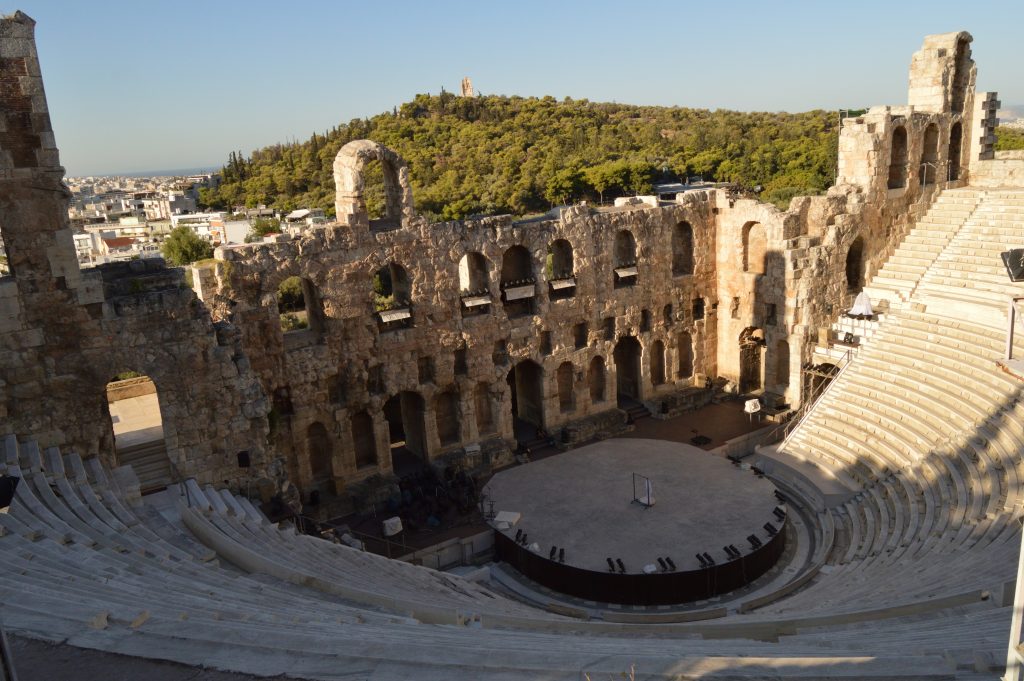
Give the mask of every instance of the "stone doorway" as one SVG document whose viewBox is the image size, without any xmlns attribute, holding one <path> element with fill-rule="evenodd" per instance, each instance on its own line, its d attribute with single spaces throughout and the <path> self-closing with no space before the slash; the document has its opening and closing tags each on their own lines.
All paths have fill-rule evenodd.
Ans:
<svg viewBox="0 0 1024 681">
<path fill-rule="evenodd" d="M 763 385 L 762 368 L 762 359 L 764 343 L 764 333 L 762 329 L 749 327 L 741 333 L 739 340 L 740 350 L 740 371 L 739 390 L 740 394 L 747 394 L 762 389 Z"/>
<path fill-rule="evenodd" d="M 428 459 L 424 420 L 425 406 L 423 398 L 417 393 L 410 391 L 402 391 L 390 398 L 384 405 L 384 416 L 388 423 L 392 468 L 396 475 L 401 475 L 411 470 L 418 470 Z"/>
<path fill-rule="evenodd" d="M 165 434 L 158 392 L 155 383 L 147 376 L 130 371 L 120 373 L 106 385 L 106 391 L 109 414 L 112 426 L 116 465 L 131 465 L 139 480 L 141 493 L 163 490 L 173 482 L 171 463 L 166 449 Z"/>
<path fill-rule="evenodd" d="M 627 336 L 620 339 L 616 344 L 613 355 L 616 369 L 616 383 L 617 395 L 620 406 L 625 402 L 638 400 L 642 398 L 641 374 L 641 347 L 639 342 L 635 337 Z"/>
<path fill-rule="evenodd" d="M 543 402 L 543 372 L 541 367 L 536 363 L 530 360 L 525 360 L 515 365 L 509 372 L 506 381 L 510 389 L 513 424 L 518 438 L 521 430 L 532 430 L 543 429 L 544 425 Z"/>
</svg>

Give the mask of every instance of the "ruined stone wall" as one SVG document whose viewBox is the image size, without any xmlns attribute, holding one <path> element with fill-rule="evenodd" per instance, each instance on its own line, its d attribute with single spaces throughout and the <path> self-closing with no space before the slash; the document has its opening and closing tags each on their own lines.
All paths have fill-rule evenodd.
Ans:
<svg viewBox="0 0 1024 681">
<path fill-rule="evenodd" d="M 151 376 L 157 387 L 169 456 L 183 475 L 194 474 L 207 483 L 240 479 L 236 453 L 245 449 L 256 467 L 266 465 L 266 403 L 229 326 L 215 324 L 183 280 L 181 270 L 168 270 L 158 260 L 114 265 L 81 272 L 77 262 L 67 215 L 68 197 L 50 125 L 34 41 L 34 22 L 20 12 L 0 20 L 0 108 L 3 118 L 0 136 L 0 225 L 13 275 L 0 281 L 0 433 L 33 437 L 42 446 L 62 446 L 87 456 L 101 456 L 114 464 L 112 427 L 107 406 L 106 385 L 117 373 L 130 369 Z"/>
</svg>

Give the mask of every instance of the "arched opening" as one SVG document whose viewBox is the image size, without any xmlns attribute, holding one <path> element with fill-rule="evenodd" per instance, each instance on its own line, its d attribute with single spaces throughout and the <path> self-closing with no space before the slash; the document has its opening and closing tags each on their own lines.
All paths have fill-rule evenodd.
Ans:
<svg viewBox="0 0 1024 681">
<path fill-rule="evenodd" d="M 775 383 L 778 390 L 783 391 L 789 386 L 790 378 L 790 354 L 789 345 L 786 340 L 779 340 L 776 345 L 775 372 Z"/>
<path fill-rule="evenodd" d="M 377 270 L 372 279 L 372 303 L 378 319 L 380 332 L 412 327 L 411 283 L 407 272 L 400 264 L 390 263 Z"/>
<path fill-rule="evenodd" d="M 339 223 L 351 225 L 365 214 L 370 230 L 377 232 L 400 228 L 404 207 L 412 204 L 411 190 L 408 185 L 406 165 L 396 154 L 379 144 L 368 140 L 355 140 L 342 147 L 335 158 L 333 169 L 336 188 L 335 205 Z"/>
<path fill-rule="evenodd" d="M 520 245 L 509 247 L 503 255 L 500 282 L 505 311 L 510 318 L 533 314 L 536 291 L 536 282 L 531 255 L 527 249 Z"/>
<path fill-rule="evenodd" d="M 535 437 L 537 429 L 544 428 L 543 397 L 543 372 L 541 367 L 531 360 L 523 360 L 514 366 L 507 375 L 506 381 L 510 390 L 514 429 L 518 440 L 527 441 Z"/>
<path fill-rule="evenodd" d="M 805 403 L 811 403 L 816 400 L 839 371 L 836 365 L 829 363 L 817 364 L 802 372 L 804 379 L 804 394 L 801 400 Z"/>
<path fill-rule="evenodd" d="M 559 405 L 561 413 L 568 413 L 573 411 L 575 403 L 574 398 L 574 368 L 572 362 L 563 362 L 558 368 L 556 372 L 556 379 L 558 391 Z"/>
<path fill-rule="evenodd" d="M 613 353 L 616 372 L 616 389 L 620 406 L 625 402 L 635 401 L 642 398 L 641 377 L 641 345 L 635 337 L 625 336 L 616 343 Z"/>
<path fill-rule="evenodd" d="M 935 183 L 937 177 L 937 173 L 939 156 L 939 143 L 938 126 L 934 123 L 930 123 L 925 130 L 921 158 L 921 163 L 919 171 L 919 181 L 922 186 L 927 186 Z"/>
<path fill-rule="evenodd" d="M 378 461 L 376 447 L 376 436 L 372 418 L 367 411 L 362 410 L 353 414 L 350 419 L 351 433 L 356 464 L 356 468 L 377 467 Z"/>
<path fill-rule="evenodd" d="M 636 249 L 635 239 L 629 230 L 621 230 L 615 235 L 613 255 L 614 275 L 614 287 L 618 288 L 632 286 L 636 284 L 638 276 Z"/>
<path fill-rule="evenodd" d="M 333 484 L 332 447 L 326 427 L 321 422 L 314 422 L 308 427 L 306 435 L 307 452 L 311 474 L 309 491 L 332 492 Z"/>
<path fill-rule="evenodd" d="M 666 328 L 672 326 L 674 322 L 673 315 L 673 306 L 670 302 L 664 306 L 663 311 L 663 323 Z"/>
<path fill-rule="evenodd" d="M 139 480 L 141 493 L 146 493 L 163 489 L 172 483 L 171 464 L 166 448 L 165 433 L 157 387 L 149 377 L 132 371 L 125 371 L 115 376 L 106 386 L 106 396 L 117 465 L 131 465 Z"/>
<path fill-rule="evenodd" d="M 958 121 L 952 125 L 950 133 L 948 152 L 948 177 L 949 181 L 954 181 L 959 179 L 960 171 L 960 164 L 962 141 L 962 124 Z"/>
<path fill-rule="evenodd" d="M 740 370 L 739 393 L 746 394 L 759 390 L 763 387 L 762 374 L 762 354 L 765 341 L 763 329 L 752 327 L 748 327 L 741 332 L 739 339 L 740 353 Z"/>
<path fill-rule="evenodd" d="M 954 72 L 951 89 L 951 113 L 962 113 L 966 104 L 966 96 L 969 84 L 971 54 L 968 41 L 961 37 L 957 42 L 954 65 Z"/>
<path fill-rule="evenodd" d="M 571 245 L 566 239 L 557 239 L 549 245 L 545 268 L 550 290 L 550 298 L 554 300 L 570 298 L 574 296 L 576 284 L 575 279 L 573 250 Z"/>
<path fill-rule="evenodd" d="M 908 156 L 908 145 L 906 129 L 902 126 L 898 126 L 893 131 L 891 147 L 888 180 L 888 189 L 896 189 L 904 187 L 906 183 L 906 179 Z"/>
<path fill-rule="evenodd" d="M 749 222 L 744 225 L 742 233 L 743 253 L 743 268 L 746 273 L 765 274 L 765 259 L 767 248 L 766 230 L 760 222 Z"/>
<path fill-rule="evenodd" d="M 673 276 L 681 276 L 693 274 L 694 270 L 693 237 L 693 231 L 691 225 L 685 221 L 677 224 L 673 231 L 672 240 L 672 270 Z"/>
<path fill-rule="evenodd" d="M 470 252 L 463 255 L 459 263 L 459 278 L 462 316 L 468 316 L 487 313 L 490 309 L 491 298 L 489 287 L 490 268 L 488 259 L 479 252 Z"/>
<path fill-rule="evenodd" d="M 436 395 L 434 399 L 434 406 L 436 426 L 439 440 L 442 446 L 449 446 L 457 444 L 461 439 L 461 431 L 459 411 L 459 398 L 456 389 L 448 389 Z"/>
<path fill-rule="evenodd" d="M 476 420 L 478 433 L 480 436 L 492 434 L 496 431 L 493 407 L 493 402 L 491 398 L 489 387 L 485 382 L 478 383 L 474 391 L 474 403 Z"/>
<path fill-rule="evenodd" d="M 283 280 L 277 289 L 277 302 L 281 329 L 285 333 L 307 330 L 319 333 L 323 330 L 323 316 L 321 302 L 315 286 L 308 280 L 294 275 Z"/>
<path fill-rule="evenodd" d="M 665 383 L 665 365 L 664 358 L 665 354 L 663 341 L 655 340 L 651 345 L 650 368 L 651 381 L 654 386 L 658 386 Z"/>
<path fill-rule="evenodd" d="M 677 371 L 677 378 L 686 379 L 692 377 L 693 373 L 693 356 L 692 339 L 689 333 L 685 332 L 680 332 L 677 337 L 678 366 Z"/>
<path fill-rule="evenodd" d="M 392 468 L 397 476 L 410 471 L 420 470 L 424 461 L 428 460 L 424 423 L 425 405 L 423 398 L 417 393 L 410 391 L 403 391 L 391 397 L 385 404 L 383 411 L 389 427 L 389 436 L 392 464 Z"/>
<path fill-rule="evenodd" d="M 851 245 L 847 253 L 845 270 L 846 274 L 847 291 L 850 293 L 859 293 L 864 284 L 863 241 L 863 237 L 857 237 Z"/>
<path fill-rule="evenodd" d="M 588 384 L 591 402 L 598 403 L 605 401 L 606 397 L 606 375 L 604 358 L 600 356 L 596 356 L 591 361 L 588 370 Z"/>
</svg>

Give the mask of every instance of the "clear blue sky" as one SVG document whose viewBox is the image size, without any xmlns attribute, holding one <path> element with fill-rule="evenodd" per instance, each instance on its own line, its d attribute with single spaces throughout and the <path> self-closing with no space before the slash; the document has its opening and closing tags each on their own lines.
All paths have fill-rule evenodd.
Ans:
<svg viewBox="0 0 1024 681">
<path fill-rule="evenodd" d="M 422 92 L 457 91 L 462 76 L 469 75 L 480 92 L 706 108 L 797 111 L 905 103 L 909 60 L 925 34 L 963 30 L 973 33 L 979 90 L 998 90 L 1004 104 L 1024 104 L 1024 1 L 899 2 L 864 0 L 785 2 L 570 2 L 521 0 L 309 2 L 272 3 L 261 0 L 148 1 L 1 0 L 0 11 L 20 9 L 36 19 L 38 48 L 57 142 L 69 175 L 80 175 L 221 165 L 231 149 L 245 151 L 386 111 Z"/>
</svg>

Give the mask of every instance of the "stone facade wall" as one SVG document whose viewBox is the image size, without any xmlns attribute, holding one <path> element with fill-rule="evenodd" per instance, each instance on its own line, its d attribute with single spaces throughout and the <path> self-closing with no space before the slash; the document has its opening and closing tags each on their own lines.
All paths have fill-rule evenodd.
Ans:
<svg viewBox="0 0 1024 681">
<path fill-rule="evenodd" d="M 392 473 L 390 419 L 403 422 L 410 447 L 435 464 L 486 465 L 505 460 L 517 437 L 515 414 L 566 445 L 612 434 L 627 422 L 616 395 L 623 392 L 664 417 L 710 400 L 706 379 L 723 379 L 744 390 L 776 392 L 795 407 L 802 401 L 801 368 L 810 359 L 819 328 L 829 325 L 884 261 L 942 187 L 962 185 L 970 173 L 993 178 L 1018 171 L 981 160 L 993 97 L 974 98 L 968 33 L 929 36 L 912 62 L 909 106 L 876 108 L 842 123 L 837 184 L 824 196 L 795 198 L 786 211 L 720 190 L 686 192 L 674 204 L 640 199 L 609 210 L 577 205 L 541 219 L 521 221 L 505 216 L 432 224 L 415 212 L 407 165 L 395 153 L 368 139 L 345 145 L 334 162 L 338 222 L 259 243 L 219 248 L 214 262 L 192 268 L 193 289 L 184 284 L 183 271 L 143 260 L 79 271 L 67 218 L 68 197 L 50 129 L 30 20 L 20 13 L 0 21 L 0 100 L 4 117 L 0 142 L 0 222 L 14 275 L 0 279 L 0 433 L 15 433 L 115 461 L 105 386 L 117 374 L 128 369 L 150 376 L 156 386 L 169 454 L 180 473 L 218 484 L 289 477 L 305 492 L 315 488 L 366 497 L 378 476 Z M 300 277 L 309 328 L 284 332 L 277 290 L 289 277 Z M 385 187 L 384 217 L 371 220 L 366 209 L 364 171 L 369 163 L 381 163 Z M 240 452 L 248 452 L 254 471 L 239 468 Z M 961 144 L 948 144 L 959 128 Z"/>
<path fill-rule="evenodd" d="M 62 446 L 87 456 L 102 456 L 114 464 L 112 425 L 107 407 L 106 384 L 118 373 L 131 369 L 150 376 L 157 385 L 169 456 L 180 472 L 211 483 L 240 479 L 236 453 L 245 450 L 256 467 L 266 466 L 266 414 L 268 407 L 228 324 L 216 324 L 184 282 L 181 270 L 166 269 L 160 261 L 139 261 L 79 271 L 67 213 L 69 199 L 52 134 L 34 41 L 34 22 L 20 12 L 0 20 L 0 109 L 3 119 L 0 136 L 0 225 L 13 275 L 0 280 L 0 433 L 34 437 L 41 446 Z"/>
</svg>

